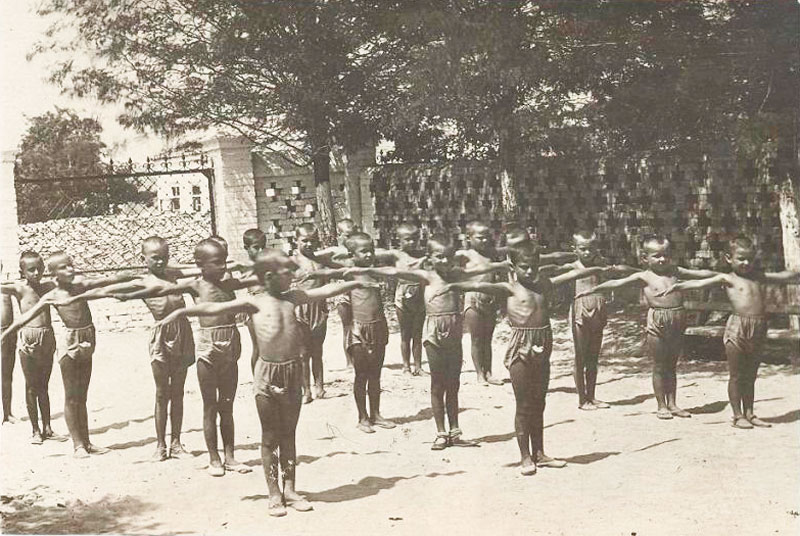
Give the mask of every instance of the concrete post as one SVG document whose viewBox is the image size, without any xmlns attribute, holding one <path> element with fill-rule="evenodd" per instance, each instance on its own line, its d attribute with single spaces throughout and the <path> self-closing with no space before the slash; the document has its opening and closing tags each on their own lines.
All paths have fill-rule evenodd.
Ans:
<svg viewBox="0 0 800 536">
<path fill-rule="evenodd" d="M 14 177 L 14 164 L 16 155 L 15 151 L 3 151 L 0 173 L 0 259 L 3 268 L 0 278 L 17 277 L 18 273 L 18 251 L 19 247 L 18 236 L 18 219 Z"/>
</svg>

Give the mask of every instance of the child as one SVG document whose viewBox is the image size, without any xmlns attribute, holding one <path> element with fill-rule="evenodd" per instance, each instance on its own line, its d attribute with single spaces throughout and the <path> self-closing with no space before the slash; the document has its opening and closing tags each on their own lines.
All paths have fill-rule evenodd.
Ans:
<svg viewBox="0 0 800 536">
<path fill-rule="evenodd" d="M 19 329 L 16 337 L 10 335 L 9 340 L 18 341 L 19 357 L 26 384 L 26 406 L 32 429 L 31 444 L 42 444 L 45 439 L 66 440 L 63 436 L 57 435 L 52 431 L 49 394 L 48 390 L 56 344 L 54 333 L 52 328 L 49 308 L 44 308 L 37 316 L 33 317 L 27 325 Z M 20 313 L 24 314 L 37 305 L 42 296 L 53 290 L 55 284 L 51 282 L 42 283 L 41 279 L 44 272 L 44 261 L 37 252 L 26 251 L 21 254 L 19 263 L 22 280 L 1 286 L 4 298 L 14 296 L 18 301 Z M 39 425 L 39 412 L 41 412 L 41 429 Z"/>
<path fill-rule="evenodd" d="M 550 328 L 549 307 L 555 286 L 587 276 L 600 273 L 606 269 L 598 267 L 575 269 L 552 278 L 542 275 L 539 271 L 540 258 L 537 246 L 530 241 L 524 241 L 508 250 L 513 272 L 512 282 L 492 283 L 471 281 L 446 285 L 437 294 L 457 290 L 488 293 L 499 298 L 505 298 L 508 317 L 512 332 L 504 364 L 509 371 L 516 401 L 515 428 L 521 456 L 521 471 L 523 475 L 536 474 L 537 466 L 564 467 L 566 462 L 545 456 L 543 445 L 543 417 L 550 370 L 550 355 L 552 351 L 552 333 Z"/>
<path fill-rule="evenodd" d="M 74 446 L 74 457 L 79 458 L 87 458 L 91 454 L 103 454 L 109 450 L 91 444 L 89 437 L 87 409 L 86 405 L 92 366 L 92 358 L 95 348 L 95 330 L 90 309 L 86 301 L 72 298 L 88 290 L 134 279 L 135 276 L 122 274 L 115 276 L 87 279 L 76 276 L 71 258 L 65 252 L 56 252 L 48 258 L 47 264 L 50 272 L 56 280 L 56 286 L 42 295 L 41 299 L 15 322 L 2 336 L 6 337 L 13 330 L 21 327 L 34 320 L 51 305 L 55 307 L 66 329 L 65 353 L 59 360 L 65 394 L 65 418 Z"/>
<path fill-rule="evenodd" d="M 488 272 L 507 269 L 506 263 L 490 263 L 471 269 L 464 269 L 454 266 L 455 250 L 451 241 L 445 236 L 438 235 L 430 238 L 427 243 L 427 259 L 430 264 L 430 269 L 401 270 L 393 267 L 371 268 L 349 271 L 369 276 L 397 277 L 423 285 L 427 316 L 423 343 L 427 353 L 431 379 L 431 400 L 437 434 L 431 450 L 441 450 L 449 446 L 475 446 L 475 443 L 464 440 L 458 421 L 458 395 L 463 356 L 461 342 L 463 327 L 463 315 L 460 308 L 460 293 L 453 290 L 439 295 L 438 291 L 448 283 Z M 450 430 L 445 429 L 445 406 Z"/>
<path fill-rule="evenodd" d="M 255 260 L 255 270 L 266 291 L 260 294 L 222 303 L 201 303 L 175 312 L 170 316 L 230 316 L 242 310 L 251 315 L 260 353 L 254 372 L 254 387 L 256 404 L 262 429 L 261 456 L 269 494 L 269 515 L 278 517 L 286 515 L 285 505 L 300 511 L 310 511 L 313 507 L 296 491 L 295 480 L 296 454 L 295 431 L 302 404 L 301 400 L 302 362 L 308 333 L 298 321 L 295 312 L 297 306 L 314 301 L 321 301 L 340 293 L 367 287 L 369 283 L 357 281 L 327 285 L 309 290 L 291 289 L 292 272 L 298 268 L 286 255 L 274 250 L 259 252 Z M 283 479 L 284 488 L 282 494 L 279 483 L 279 461 Z"/>
<path fill-rule="evenodd" d="M 685 327 L 685 315 L 681 293 L 675 293 L 670 296 L 660 296 L 661 292 L 677 282 L 678 278 L 701 278 L 714 276 L 716 272 L 705 270 L 691 270 L 676 266 L 672 262 L 670 242 L 665 236 L 649 236 L 642 241 L 642 259 L 648 268 L 617 280 L 609 281 L 576 293 L 575 300 L 598 292 L 616 289 L 632 285 L 636 285 L 644 288 L 644 295 L 650 308 L 647 316 L 646 339 L 648 351 L 654 363 L 653 374 L 653 386 L 658 407 L 656 415 L 659 419 L 671 419 L 675 416 L 685 418 L 691 417 L 690 413 L 677 406 L 676 401 L 677 380 L 676 375 L 676 366 L 682 350 L 682 338 Z"/>
<path fill-rule="evenodd" d="M 570 308 L 570 321 L 575 351 L 574 378 L 578 395 L 579 410 L 592 410 L 610 408 L 608 404 L 597 399 L 595 393 L 598 370 L 598 361 L 603 339 L 603 331 L 607 321 L 606 299 L 602 294 L 589 294 L 575 299 Z M 597 236 L 594 231 L 580 230 L 573 235 L 574 250 L 578 257 L 576 261 L 567 265 L 573 269 L 582 269 L 596 266 L 605 267 L 606 263 L 597 250 Z M 575 280 L 575 292 L 580 293 L 597 285 L 603 275 L 602 272 Z M 626 267 L 624 269 L 636 271 Z"/>
<path fill-rule="evenodd" d="M 738 237 L 730 241 L 726 259 L 733 269 L 733 273 L 716 275 L 710 278 L 673 284 L 658 295 L 663 296 L 676 292 L 720 286 L 724 287 L 734 312 L 729 316 L 723 338 L 729 369 L 728 394 L 733 413 L 733 427 L 750 430 L 754 427 L 768 427 L 772 426 L 754 415 L 754 386 L 759 365 L 759 353 L 766 338 L 767 326 L 765 284 L 770 283 L 800 283 L 800 272 L 785 271 L 774 273 L 766 273 L 756 266 L 756 250 L 751 239 L 744 237 Z"/>
<path fill-rule="evenodd" d="M 422 352 L 422 333 L 425 320 L 425 307 L 424 294 L 419 284 L 413 282 L 399 281 L 396 287 L 395 296 L 395 309 L 400 329 L 401 341 L 401 354 L 403 362 L 403 373 L 415 376 L 421 375 L 422 370 L 421 366 Z M 396 231 L 399 241 L 400 249 L 395 254 L 395 265 L 402 270 L 412 269 L 418 266 L 423 256 L 419 251 L 420 229 L 413 223 L 406 222 L 399 225 Z M 413 369 L 411 365 L 411 356 L 413 352 Z"/>
<path fill-rule="evenodd" d="M 245 231 L 242 236 L 243 246 L 248 255 L 249 261 L 254 262 L 260 252 L 266 249 L 266 236 L 264 232 L 256 228 L 252 228 Z M 257 361 L 259 352 L 257 346 L 256 337 L 252 323 L 248 315 L 242 314 L 245 318 L 244 323 L 247 326 L 250 337 L 252 350 L 251 355 L 251 370 L 253 370 Z M 248 294 L 253 295 L 258 294 L 262 289 L 260 285 L 248 287 Z"/>
<path fill-rule="evenodd" d="M 297 307 L 297 320 L 307 328 L 308 352 L 304 366 L 303 384 L 304 388 L 304 403 L 312 402 L 312 395 L 310 387 L 310 372 L 313 372 L 314 382 L 314 397 L 319 399 L 324 397 L 323 362 L 322 363 L 323 347 L 326 335 L 328 311 L 326 302 L 322 300 L 302 304 Z M 325 267 L 314 254 L 320 247 L 320 243 L 318 231 L 315 226 L 309 223 L 305 223 L 298 226 L 295 233 L 297 244 L 297 250 L 292 257 L 293 262 L 298 266 L 301 277 L 301 281 L 297 283 L 297 287 L 307 291 L 319 287 L 327 283 L 326 279 L 312 277 L 302 280 L 302 275 L 317 271 Z"/>
<path fill-rule="evenodd" d="M 238 362 L 241 352 L 240 336 L 232 314 L 219 314 L 200 317 L 200 328 L 196 345 L 197 371 L 203 404 L 203 422 L 204 436 L 209 455 L 208 473 L 213 476 L 223 476 L 227 470 L 242 473 L 250 472 L 250 468 L 237 461 L 234 456 L 234 432 L 233 407 L 238 381 Z M 165 281 L 142 292 L 130 294 L 130 297 L 155 297 L 186 293 L 192 294 L 198 304 L 209 302 L 227 302 L 235 299 L 235 291 L 257 283 L 256 279 L 239 280 L 228 273 L 226 266 L 227 249 L 216 239 L 212 237 L 198 243 L 194 252 L 195 261 L 201 272 L 201 278 L 177 284 Z M 218 451 L 216 418 L 219 413 L 225 462 L 221 461 Z M 178 319 L 184 309 L 178 309 L 169 314 L 161 323 L 163 325 Z"/>
<path fill-rule="evenodd" d="M 3 417 L 2 424 L 8 423 L 12 424 L 18 422 L 11 412 L 12 379 L 16 350 L 16 337 L 8 337 L 3 340 L 0 350 L 0 354 L 2 381 L 2 403 Z M 14 317 L 13 307 L 10 294 L 4 293 L 0 297 L 2 300 L 2 312 L 0 316 L 1 324 L 0 331 L 5 331 L 13 323 Z"/>
</svg>

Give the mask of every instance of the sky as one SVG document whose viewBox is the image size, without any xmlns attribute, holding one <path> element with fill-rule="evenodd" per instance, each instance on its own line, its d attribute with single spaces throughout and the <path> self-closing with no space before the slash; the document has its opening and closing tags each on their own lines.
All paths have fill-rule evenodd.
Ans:
<svg viewBox="0 0 800 536">
<path fill-rule="evenodd" d="M 118 124 L 116 120 L 118 113 L 112 106 L 102 105 L 92 99 L 78 99 L 60 94 L 59 88 L 47 82 L 49 60 L 41 57 L 28 61 L 26 56 L 49 26 L 50 20 L 41 17 L 34 12 L 40 0 L 0 0 L 0 92 L 0 151 L 11 151 L 17 148 L 28 127 L 27 118 L 36 116 L 52 110 L 57 106 L 74 110 L 81 116 L 96 118 L 103 127 L 103 137 L 112 158 L 140 160 L 159 153 L 164 145 L 157 138 L 145 136 Z"/>
</svg>

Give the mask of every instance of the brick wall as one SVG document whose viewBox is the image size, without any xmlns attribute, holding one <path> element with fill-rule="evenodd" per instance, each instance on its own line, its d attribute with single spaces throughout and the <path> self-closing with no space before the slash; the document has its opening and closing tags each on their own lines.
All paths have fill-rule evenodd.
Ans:
<svg viewBox="0 0 800 536">
<path fill-rule="evenodd" d="M 518 198 L 523 220 L 536 229 L 542 243 L 555 248 L 568 248 L 573 231 L 583 226 L 595 227 L 611 257 L 630 262 L 638 256 L 638 243 L 644 235 L 654 232 L 665 234 L 673 240 L 677 261 L 688 265 L 717 268 L 722 262 L 726 239 L 741 232 L 754 237 L 762 253 L 762 265 L 768 269 L 781 269 L 783 264 L 779 210 L 775 188 L 767 178 L 773 169 L 758 169 L 750 163 L 742 164 L 731 158 L 720 157 L 715 159 L 680 160 L 676 158 L 662 158 L 604 166 L 554 160 L 537 169 L 522 169 L 518 175 Z M 479 161 L 445 164 L 388 165 L 373 167 L 370 171 L 375 233 L 380 243 L 387 244 L 394 240 L 393 230 L 404 218 L 418 221 L 424 229 L 442 228 L 463 238 L 466 223 L 473 219 L 485 219 L 499 230 L 502 220 L 501 192 L 492 167 Z"/>
</svg>

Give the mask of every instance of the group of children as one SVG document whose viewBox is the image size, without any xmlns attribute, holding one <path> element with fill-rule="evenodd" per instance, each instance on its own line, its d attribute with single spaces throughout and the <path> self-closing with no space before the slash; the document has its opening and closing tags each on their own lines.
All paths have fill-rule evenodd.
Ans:
<svg viewBox="0 0 800 536">
<path fill-rule="evenodd" d="M 503 384 L 492 375 L 491 342 L 499 308 L 505 311 L 512 333 L 503 363 L 509 372 L 516 403 L 514 423 L 524 476 L 536 473 L 537 467 L 562 467 L 567 464 L 544 453 L 543 420 L 553 339 L 550 327 L 550 305 L 556 286 L 575 281 L 575 298 L 569 312 L 575 348 L 574 377 L 581 411 L 610 407 L 596 398 L 597 366 L 607 314 L 604 291 L 630 286 L 642 287 L 649 307 L 645 334 L 652 365 L 658 419 L 692 416 L 676 404 L 676 370 L 685 322 L 681 291 L 718 285 L 726 289 L 733 308 L 724 337 L 730 372 L 729 395 L 736 427 L 770 426 L 753 413 L 753 392 L 760 347 L 766 336 L 765 283 L 800 283 L 800 272 L 765 273 L 756 267 L 754 243 L 743 237 L 730 242 L 731 274 L 674 266 L 667 237 L 647 237 L 641 244 L 644 270 L 609 265 L 599 252 L 596 233 L 584 230 L 574 235 L 574 252 L 543 253 L 525 229 L 508 229 L 505 248 L 494 248 L 490 226 L 473 221 L 467 228 L 469 249 L 458 250 L 449 236 L 434 233 L 422 248 L 418 226 L 406 222 L 397 228 L 399 249 L 376 249 L 372 239 L 349 220 L 338 223 L 340 245 L 322 249 L 316 227 L 305 223 L 296 229 L 296 251 L 292 256 L 267 248 L 265 233 L 253 228 L 244 233 L 243 242 L 249 260 L 232 265 L 224 239 L 214 236 L 197 243 L 194 253 L 196 268 L 170 265 L 168 242 L 155 236 L 141 244 L 148 275 L 87 278 L 76 275 L 70 257 L 61 251 L 46 259 L 53 282 L 42 281 L 45 263 L 37 253 L 24 252 L 20 259 L 21 280 L 3 284 L 3 421 L 12 419 L 6 381 L 16 343 L 26 382 L 26 403 L 33 430 L 32 443 L 64 438 L 52 432 L 47 386 L 56 346 L 50 319 L 50 305 L 56 308 L 67 330 L 60 363 L 65 393 L 65 418 L 77 458 L 105 451 L 89 442 L 86 401 L 96 337 L 87 301 L 106 297 L 143 300 L 155 320 L 148 343 L 155 390 L 156 460 L 187 456 L 181 441 L 184 385 L 188 368 L 195 362 L 203 405 L 203 427 L 211 476 L 251 470 L 235 459 L 233 409 L 241 350 L 237 319 L 246 324 L 253 343 L 251 362 L 257 411 L 262 429 L 261 458 L 269 492 L 269 514 L 285 516 L 287 506 L 303 512 L 313 508 L 295 489 L 295 430 L 303 402 L 325 397 L 322 352 L 328 315 L 327 300 L 334 297 L 342 321 L 344 352 L 354 371 L 353 393 L 361 432 L 396 426 L 380 413 L 381 373 L 389 334 L 381 294 L 381 279 L 397 278 L 395 303 L 400 330 L 404 373 L 421 375 L 422 347 L 426 351 L 431 381 L 431 404 L 437 433 L 431 449 L 477 445 L 463 438 L 458 419 L 463 327 L 471 333 L 471 355 L 480 384 Z M 9 296 L 16 297 L 22 316 L 12 323 Z M 199 328 L 194 332 L 186 317 L 198 317 Z M 217 415 L 224 456 L 218 454 Z M 184 293 L 193 297 L 195 305 L 185 306 Z M 165 437 L 168 419 L 171 432 L 169 448 Z M 249 289 L 237 298 L 236 290 Z"/>
</svg>

